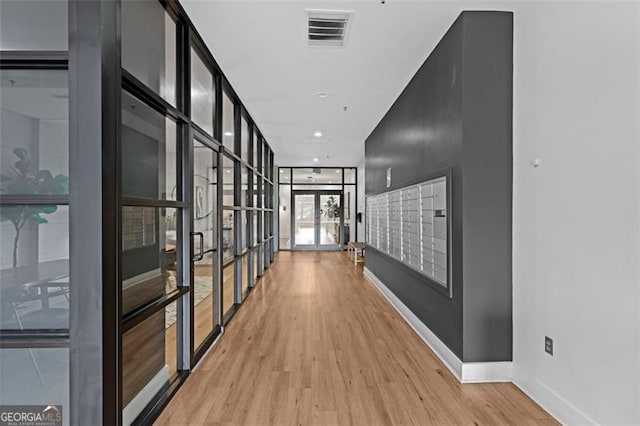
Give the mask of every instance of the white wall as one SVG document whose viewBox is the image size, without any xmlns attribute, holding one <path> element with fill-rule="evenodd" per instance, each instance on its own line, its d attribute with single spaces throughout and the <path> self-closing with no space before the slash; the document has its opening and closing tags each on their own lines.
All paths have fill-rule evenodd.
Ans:
<svg viewBox="0 0 640 426">
<path fill-rule="evenodd" d="M 593 421 L 604 424 L 640 423 L 640 384 L 639 252 L 640 186 L 639 29 L 639 2 L 624 3 L 604 2 L 531 2 L 510 4 L 515 13 L 514 46 L 514 222 L 513 226 L 514 368 L 515 382 L 561 420 L 570 423 Z M 554 338 L 555 352 L 553 358 L 543 352 L 544 335 Z M 542 164 L 535 169 L 530 162 L 537 157 Z"/>
</svg>

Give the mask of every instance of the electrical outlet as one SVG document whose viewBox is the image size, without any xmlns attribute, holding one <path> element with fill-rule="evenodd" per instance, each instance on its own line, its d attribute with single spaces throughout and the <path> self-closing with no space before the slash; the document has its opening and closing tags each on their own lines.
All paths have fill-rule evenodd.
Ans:
<svg viewBox="0 0 640 426">
<path fill-rule="evenodd" d="M 552 356 L 553 356 L 553 339 L 547 336 L 545 336 L 545 352 Z"/>
</svg>

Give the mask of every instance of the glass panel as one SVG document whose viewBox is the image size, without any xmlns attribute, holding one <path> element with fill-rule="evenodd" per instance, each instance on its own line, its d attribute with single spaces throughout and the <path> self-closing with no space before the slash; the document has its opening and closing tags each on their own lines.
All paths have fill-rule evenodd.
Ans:
<svg viewBox="0 0 640 426">
<path fill-rule="evenodd" d="M 263 156 L 264 148 L 264 140 L 262 137 L 259 139 L 258 152 L 257 150 L 258 156 L 256 163 L 258 166 L 258 170 L 262 175 L 264 168 L 264 160 Z"/>
<path fill-rule="evenodd" d="M 123 281 L 122 286 L 123 314 L 127 314 L 137 308 L 176 289 L 178 284 L 176 280 L 177 260 L 177 242 L 180 238 L 177 234 L 177 209 L 149 207 L 125 206 L 122 210 L 122 273 Z"/>
<path fill-rule="evenodd" d="M 0 348 L 0 405 L 56 405 L 61 406 L 62 424 L 70 425 L 69 400 L 69 350 L 65 348 L 27 349 L 16 349 Z M 26 423 L 16 422 L 16 425 Z M 13 424 L 8 422 L 2 424 Z M 36 422 L 28 424 L 39 424 Z"/>
<path fill-rule="evenodd" d="M 293 168 L 293 183 L 310 184 L 342 184 L 342 169 L 326 168 Z M 282 183 L 288 183 L 286 181 Z"/>
<path fill-rule="evenodd" d="M 223 206 L 234 206 L 234 160 L 231 159 L 223 155 Z"/>
<path fill-rule="evenodd" d="M 205 65 L 196 51 L 192 47 L 191 52 L 191 117 L 194 122 L 205 131 L 213 136 L 213 117 L 215 100 L 214 91 L 214 82 L 213 75 Z"/>
<path fill-rule="evenodd" d="M 30 1 L 20 0 L 1 0 L 0 5 L 0 50 L 23 50 L 34 51 L 57 50 L 64 51 L 68 50 L 68 10 L 67 1 L 51 0 L 34 0 Z"/>
<path fill-rule="evenodd" d="M 177 301 L 167 306 L 124 334 L 122 339 L 123 379 L 122 390 L 123 406 L 126 407 L 142 390 L 147 395 L 153 395 L 159 392 L 163 386 L 173 381 L 177 376 L 177 353 L 179 326 L 177 319 Z M 130 424 L 139 413 L 141 407 L 133 406 L 124 410 L 123 423 Z"/>
<path fill-rule="evenodd" d="M 214 292 L 214 287 L 216 268 L 216 254 L 213 250 L 216 246 L 217 188 L 216 180 L 217 176 L 216 159 L 217 153 L 198 141 L 194 141 L 194 232 L 203 234 L 202 235 L 195 234 L 193 241 L 195 254 L 203 253 L 202 259 L 194 262 L 194 280 L 193 284 L 194 300 L 194 344 L 197 349 L 212 331 L 215 325 L 213 310 L 215 297 Z M 202 238 L 202 253 L 200 249 L 200 238 Z"/>
<path fill-rule="evenodd" d="M 252 212 L 253 219 L 252 220 L 252 235 L 251 246 L 255 246 L 257 243 L 257 216 L 258 212 L 254 211 L 255 212 Z"/>
<path fill-rule="evenodd" d="M 299 194 L 294 196 L 295 208 L 295 245 L 316 245 L 315 234 L 315 223 L 316 215 L 315 194 Z"/>
<path fill-rule="evenodd" d="M 0 209 L 0 282 L 2 286 L 0 297 L 0 329 L 18 330 L 23 329 L 69 329 L 69 206 L 41 205 L 2 205 Z"/>
<path fill-rule="evenodd" d="M 170 103 L 175 106 L 176 92 L 176 24 L 165 11 L 160 2 L 141 0 L 122 1 L 121 12 L 122 66 L 139 80 Z"/>
<path fill-rule="evenodd" d="M 263 212 L 261 211 L 256 211 L 255 214 L 257 217 L 257 224 L 256 233 L 257 243 L 258 243 L 262 242 L 263 238 L 262 230 L 263 228 Z"/>
<path fill-rule="evenodd" d="M 234 268 L 234 262 L 232 261 L 223 268 L 222 285 L 223 298 L 222 302 L 223 312 L 225 315 L 234 304 L 234 275 L 235 277 Z"/>
<path fill-rule="evenodd" d="M 355 168 L 347 168 L 345 169 L 344 170 L 344 183 L 347 184 L 355 184 L 356 182 L 356 175 L 357 169 Z"/>
<path fill-rule="evenodd" d="M 253 137 L 252 150 L 253 150 L 251 163 L 257 170 L 258 162 L 258 146 L 260 143 L 259 137 L 257 132 L 255 130 L 255 126 L 254 128 Z"/>
<path fill-rule="evenodd" d="M 222 101 L 223 113 L 223 145 L 229 150 L 235 153 L 234 144 L 234 105 L 233 103 L 225 91 L 223 91 Z"/>
<path fill-rule="evenodd" d="M 243 115 L 241 118 L 241 149 L 239 154 L 243 160 L 248 161 L 249 159 L 249 140 L 250 128 L 248 122 Z"/>
<path fill-rule="evenodd" d="M 356 229 L 356 185 L 345 185 L 344 190 L 344 242 L 356 241 L 355 235 Z"/>
<path fill-rule="evenodd" d="M 287 168 L 280 168 L 278 173 L 278 177 L 279 183 L 284 184 L 290 184 L 291 182 L 290 178 L 291 176 L 291 169 Z"/>
<path fill-rule="evenodd" d="M 269 212 L 265 212 L 267 211 L 263 212 L 263 236 L 263 241 L 267 239 L 269 235 L 267 221 L 269 220 L 268 217 Z"/>
<path fill-rule="evenodd" d="M 160 199 L 177 200 L 176 178 L 177 174 L 176 162 L 177 144 L 177 126 L 174 121 L 164 116 L 127 92 L 123 91 L 122 96 L 122 181 L 123 195 L 127 196 Z"/>
<path fill-rule="evenodd" d="M 0 74 L 0 95 L 1 99 L 0 112 L 0 192 L 6 194 L 39 195 L 57 195 L 69 193 L 68 108 L 68 73 L 64 70 L 21 70 L 1 69 Z"/>
<path fill-rule="evenodd" d="M 233 220 L 234 214 L 234 210 L 223 210 L 223 226 L 222 230 L 223 250 L 223 262 L 225 263 L 233 259 L 235 255 L 235 251 L 234 232 L 233 234 L 234 226 Z"/>
<path fill-rule="evenodd" d="M 240 204 L 241 206 L 246 207 L 248 199 L 248 169 L 239 163 L 237 164 L 241 169 L 241 192 L 240 197 L 241 195 Z"/>
<path fill-rule="evenodd" d="M 245 297 L 249 286 L 249 273 L 248 269 L 249 261 L 249 254 L 242 256 L 242 259 L 235 261 L 239 263 L 240 279 L 243 298 Z"/>
<path fill-rule="evenodd" d="M 259 244 L 257 249 L 256 251 L 257 255 L 256 264 L 257 270 L 257 274 L 258 276 L 262 276 L 263 272 L 263 244 Z"/>
<path fill-rule="evenodd" d="M 243 210 L 242 211 L 238 211 L 238 213 L 240 217 L 240 239 L 241 237 L 240 246 L 240 252 L 244 251 L 247 247 L 247 212 Z"/>
<path fill-rule="evenodd" d="M 263 173 L 266 178 L 270 180 L 269 171 L 269 149 L 268 147 L 265 143 L 263 146 Z"/>
<path fill-rule="evenodd" d="M 258 275 L 259 249 L 257 248 L 253 250 L 252 255 L 252 278 L 254 285 L 255 285 Z"/>
<path fill-rule="evenodd" d="M 256 207 L 260 207 L 262 206 L 258 204 L 259 198 L 258 199 L 259 188 L 259 183 L 261 179 L 258 174 L 253 174 L 253 198 L 252 202 L 253 202 L 252 206 Z"/>
<path fill-rule="evenodd" d="M 336 245 L 340 244 L 340 218 L 341 212 L 340 199 L 340 195 L 326 195 L 320 194 L 320 245 Z"/>
<path fill-rule="evenodd" d="M 290 224 L 291 210 L 290 206 L 291 188 L 289 185 L 281 185 L 279 188 L 279 246 L 283 249 L 291 249 L 291 222 Z"/>
</svg>

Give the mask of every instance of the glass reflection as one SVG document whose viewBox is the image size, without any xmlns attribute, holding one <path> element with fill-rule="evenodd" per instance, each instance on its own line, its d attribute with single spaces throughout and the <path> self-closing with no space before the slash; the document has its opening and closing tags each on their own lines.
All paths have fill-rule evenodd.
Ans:
<svg viewBox="0 0 640 426">
<path fill-rule="evenodd" d="M 222 95 L 223 121 L 223 145 L 230 151 L 235 153 L 234 142 L 234 116 L 235 112 L 234 109 L 234 105 L 227 93 L 224 90 Z"/>
<path fill-rule="evenodd" d="M 199 347 L 213 330 L 215 323 L 213 312 L 215 294 L 214 287 L 216 268 L 216 254 L 214 250 L 216 245 L 217 191 L 217 183 L 216 153 L 208 147 L 196 140 L 194 146 L 194 228 L 193 251 L 197 257 L 193 264 L 194 278 L 192 289 L 194 296 L 194 340 L 195 348 Z"/>
<path fill-rule="evenodd" d="M 176 25 L 172 18 L 165 11 L 161 3 L 156 1 L 136 0 L 122 1 L 121 11 L 122 66 L 144 84 L 161 96 L 171 104 L 175 106 L 176 90 Z M 144 21 L 144 25 L 139 24 Z"/>
<path fill-rule="evenodd" d="M 176 145 L 177 129 L 176 123 L 153 109 L 127 92 L 123 91 L 122 96 L 122 185 L 123 195 L 127 196 L 160 199 L 176 200 L 178 195 L 177 184 L 177 163 L 176 159 L 177 151 Z"/>
<path fill-rule="evenodd" d="M 122 210 L 122 272 L 123 280 L 122 285 L 123 315 L 128 313 L 176 289 L 178 284 L 176 280 L 177 262 L 177 210 L 168 208 L 125 206 Z"/>
<path fill-rule="evenodd" d="M 11 330 L 44 329 L 68 329 L 69 325 L 69 206 L 26 205 L 0 206 L 0 216 L 3 220 L 0 224 L 0 320 L 0 329 Z"/>
<path fill-rule="evenodd" d="M 213 136 L 213 116 L 215 99 L 214 92 L 214 84 L 213 75 L 205 65 L 196 51 L 191 48 L 191 116 L 193 121 L 206 132 Z"/>
</svg>

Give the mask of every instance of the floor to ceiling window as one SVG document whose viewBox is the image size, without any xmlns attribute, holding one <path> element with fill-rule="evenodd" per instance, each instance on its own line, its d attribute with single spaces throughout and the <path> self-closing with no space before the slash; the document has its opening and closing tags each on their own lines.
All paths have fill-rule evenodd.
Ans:
<svg viewBox="0 0 640 426">
<path fill-rule="evenodd" d="M 76 207 L 70 205 L 69 188 L 76 183 L 69 179 L 69 80 L 67 68 L 67 18 L 65 1 L 31 2 L 3 1 L 0 5 L 0 148 L 0 405 L 54 405 L 65 414 L 70 409 L 69 380 L 69 301 L 75 292 L 69 278 L 70 250 L 70 214 Z M 41 14 L 49 17 L 44 23 L 36 17 Z M 63 417 L 63 424 L 70 424 L 68 415 Z"/>
<path fill-rule="evenodd" d="M 314 168 L 295 167 L 278 169 L 279 190 L 279 248 L 286 250 L 338 250 L 351 241 L 356 241 L 357 168 L 334 168 L 320 167 Z"/>
<path fill-rule="evenodd" d="M 151 421 L 211 345 L 273 259 L 273 151 L 176 1 L 124 0 L 87 2 L 2 0 L 0 4 L 0 378 L 0 405 L 53 405 L 65 424 L 136 424 Z M 94 368 L 80 371 L 75 368 L 93 363 Z"/>
</svg>

